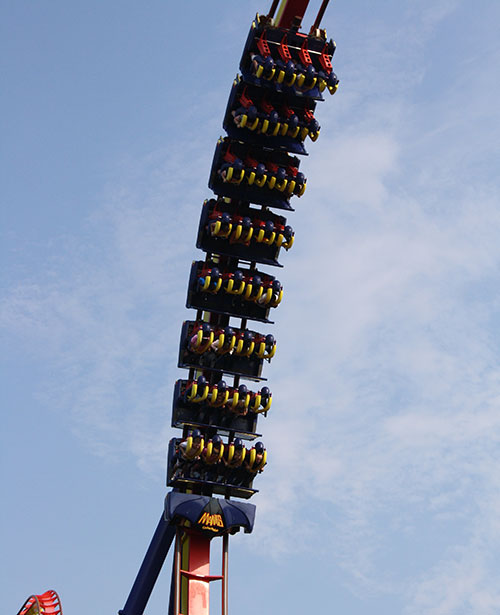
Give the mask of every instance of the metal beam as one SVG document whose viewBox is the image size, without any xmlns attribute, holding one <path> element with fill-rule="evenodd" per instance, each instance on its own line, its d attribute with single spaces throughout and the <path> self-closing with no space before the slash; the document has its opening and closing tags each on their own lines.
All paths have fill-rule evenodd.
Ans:
<svg viewBox="0 0 500 615">
<path fill-rule="evenodd" d="M 281 28 L 288 29 L 291 27 L 296 17 L 301 22 L 310 0 L 282 0 L 278 10 L 277 16 L 275 20 L 276 25 Z"/>
</svg>

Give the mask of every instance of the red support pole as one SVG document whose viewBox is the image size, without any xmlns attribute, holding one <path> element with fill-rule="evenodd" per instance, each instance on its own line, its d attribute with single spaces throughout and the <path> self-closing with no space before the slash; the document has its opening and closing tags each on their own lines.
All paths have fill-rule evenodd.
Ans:
<svg viewBox="0 0 500 615">
<path fill-rule="evenodd" d="M 310 0 L 283 0 L 278 10 L 278 13 L 275 21 L 277 26 L 281 28 L 288 29 L 292 26 L 293 22 L 296 16 L 301 22 Z"/>
<path fill-rule="evenodd" d="M 210 570 L 210 539 L 204 536 L 193 534 L 190 537 L 189 563 L 188 580 L 188 615 L 209 615 L 209 592 Z"/>
<path fill-rule="evenodd" d="M 210 553 L 211 537 L 186 529 L 184 531 L 178 528 L 177 533 L 176 550 L 174 564 L 174 608 L 173 615 L 209 615 L 210 599 L 209 585 L 211 581 L 222 581 L 222 615 L 227 615 L 227 569 L 228 535 L 223 535 L 223 552 L 222 575 L 210 575 Z"/>
<path fill-rule="evenodd" d="M 329 0 L 323 0 L 322 4 L 320 8 L 314 23 L 311 28 L 311 33 L 312 33 L 317 29 L 319 28 L 320 23 L 322 19 L 329 2 Z"/>
</svg>

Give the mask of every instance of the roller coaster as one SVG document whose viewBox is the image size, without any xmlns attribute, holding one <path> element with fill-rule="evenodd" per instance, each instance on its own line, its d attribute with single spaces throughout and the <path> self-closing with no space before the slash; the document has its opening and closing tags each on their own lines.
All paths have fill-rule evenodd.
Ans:
<svg viewBox="0 0 500 615">
<path fill-rule="evenodd" d="M 292 199 L 303 197 L 307 184 L 298 156 L 307 155 L 306 143 L 317 141 L 321 128 L 314 114 L 325 93 L 335 94 L 339 81 L 331 66 L 336 45 L 319 26 L 329 0 L 323 0 L 309 34 L 299 31 L 309 0 L 274 0 L 267 16 L 256 15 L 249 32 L 222 122 L 227 136 L 220 138 L 216 146 L 208 184 L 214 196 L 203 203 L 195 246 L 204 252 L 204 259 L 192 263 L 185 307 L 197 311 L 194 319 L 182 323 L 177 366 L 188 370 L 188 376 L 174 384 L 171 427 L 182 430 L 182 437 L 172 438 L 168 446 L 167 485 L 173 489 L 167 494 L 160 519 L 123 609 L 118 615 L 142 615 L 172 544 L 174 549 L 169 615 L 208 615 L 210 582 L 222 581 L 221 615 L 228 614 L 228 558 L 229 536 L 241 530 L 252 533 L 256 507 L 245 501 L 255 494 L 254 481 L 267 465 L 267 451 L 257 432 L 258 419 L 270 412 L 273 397 L 268 385 L 261 386 L 263 365 L 274 358 L 277 346 L 274 336 L 248 327 L 248 321 L 267 324 L 284 297 L 282 282 L 260 267 L 281 268 L 280 253 L 292 249 L 295 233 L 281 212 L 293 212 Z M 17 615 L 63 615 L 59 599 L 54 590 L 28 598 Z M 222 540 L 222 571 L 214 576 L 210 569 L 211 542 L 219 536 Z"/>
</svg>

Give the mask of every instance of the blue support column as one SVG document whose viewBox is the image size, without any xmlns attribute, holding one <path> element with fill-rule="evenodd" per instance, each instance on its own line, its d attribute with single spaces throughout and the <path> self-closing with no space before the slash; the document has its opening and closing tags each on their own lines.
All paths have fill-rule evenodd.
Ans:
<svg viewBox="0 0 500 615">
<path fill-rule="evenodd" d="M 119 615 L 143 615 L 146 606 L 176 532 L 175 526 L 168 523 L 162 514 L 157 527 L 129 595 L 125 605 L 123 609 L 119 611 Z"/>
</svg>

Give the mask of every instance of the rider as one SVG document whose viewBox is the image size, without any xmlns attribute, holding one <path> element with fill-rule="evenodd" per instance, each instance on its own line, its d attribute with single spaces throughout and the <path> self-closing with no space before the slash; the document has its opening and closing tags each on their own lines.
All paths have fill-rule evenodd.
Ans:
<svg viewBox="0 0 500 615">
<path fill-rule="evenodd" d="M 242 439 L 238 437 L 234 440 L 232 444 L 225 449 L 222 459 L 223 465 L 223 476 L 220 478 L 224 478 L 226 483 L 232 483 L 233 477 L 237 474 L 243 463 L 247 452 Z"/>
<path fill-rule="evenodd" d="M 247 455 L 242 468 L 242 472 L 240 473 L 241 479 L 241 484 L 249 488 L 257 473 L 263 472 L 263 468 L 266 464 L 266 456 L 267 458 L 266 450 L 263 443 L 259 441 L 255 445 L 248 456 Z M 255 454 L 251 453 L 255 452 Z"/>
<path fill-rule="evenodd" d="M 212 481 L 216 481 L 218 473 L 218 467 L 221 462 L 221 459 L 225 448 L 221 436 L 216 433 L 209 442 L 202 452 L 201 456 L 203 463 L 206 467 L 204 468 L 203 475 L 204 480 Z M 213 446 L 209 446 L 210 442 Z"/>
<path fill-rule="evenodd" d="M 199 429 L 194 429 L 185 440 L 181 441 L 178 445 L 175 457 L 175 463 L 173 470 L 172 478 L 177 478 L 181 477 L 185 478 L 189 477 L 191 468 L 194 462 L 199 459 L 203 449 L 204 441 L 201 433 Z"/>
</svg>

